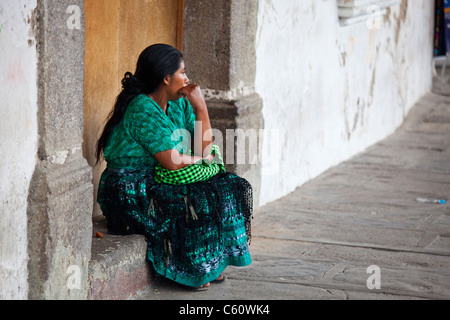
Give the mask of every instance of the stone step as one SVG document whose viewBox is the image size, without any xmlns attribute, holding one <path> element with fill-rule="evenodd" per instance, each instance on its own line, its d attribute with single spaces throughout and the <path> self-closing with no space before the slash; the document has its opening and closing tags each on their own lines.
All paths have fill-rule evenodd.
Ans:
<svg viewBox="0 0 450 320">
<path fill-rule="evenodd" d="M 153 280 L 153 273 L 145 258 L 146 254 L 147 243 L 144 237 L 139 235 L 119 236 L 107 234 L 106 220 L 98 219 L 93 224 L 92 256 L 89 265 L 90 300 L 122 300 L 132 298 L 141 292 L 147 290 Z M 103 238 L 96 238 L 97 231 L 102 234 Z"/>
</svg>

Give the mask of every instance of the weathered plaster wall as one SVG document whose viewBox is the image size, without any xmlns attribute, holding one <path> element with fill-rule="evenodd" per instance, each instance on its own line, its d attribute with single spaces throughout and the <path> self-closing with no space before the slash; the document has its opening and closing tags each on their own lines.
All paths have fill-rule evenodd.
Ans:
<svg viewBox="0 0 450 320">
<path fill-rule="evenodd" d="M 39 0 L 36 13 L 38 61 L 38 108 L 37 113 L 39 140 L 38 147 L 38 157 L 29 190 L 27 213 L 28 223 L 28 249 L 29 299 L 86 299 L 89 293 L 88 274 L 88 265 L 91 255 L 92 227 L 92 186 L 92 170 L 82 155 L 83 114 L 84 44 L 84 0 Z"/>
<path fill-rule="evenodd" d="M 37 131 L 37 55 L 35 42 L 34 13 L 37 4 L 37 0 L 2 0 L 0 6 L 0 150 L 0 299 L 26 299 L 28 290 L 27 277 L 27 198 L 28 190 L 35 166 L 38 136 Z"/>
<path fill-rule="evenodd" d="M 266 132 L 262 157 L 261 205 L 282 197 L 330 167 L 338 164 L 392 133 L 402 122 L 406 114 L 416 101 L 431 88 L 432 36 L 434 1 L 422 0 L 403 0 L 388 11 L 381 21 L 381 29 L 370 30 L 365 23 L 344 27 L 339 26 L 336 1 L 324 0 L 291 1 L 287 0 L 259 0 L 259 22 L 256 42 L 257 60 L 256 90 L 264 101 L 263 113 Z"/>
</svg>

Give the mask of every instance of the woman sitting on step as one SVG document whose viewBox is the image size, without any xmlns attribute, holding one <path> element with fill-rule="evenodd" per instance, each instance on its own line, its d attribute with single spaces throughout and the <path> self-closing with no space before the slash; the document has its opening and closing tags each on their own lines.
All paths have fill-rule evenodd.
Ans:
<svg viewBox="0 0 450 320">
<path fill-rule="evenodd" d="M 134 75 L 128 72 L 122 81 L 123 89 L 117 98 L 114 108 L 106 124 L 97 146 L 97 160 L 103 154 L 108 166 L 101 176 L 98 194 L 98 201 L 107 220 L 109 233 L 122 235 L 136 233 L 145 235 L 148 243 L 147 258 L 158 274 L 192 288 L 206 290 L 213 281 L 221 282 L 225 279 L 222 273 L 228 266 L 248 266 L 251 262 L 248 244 L 250 237 L 250 222 L 252 215 L 252 187 L 246 180 L 225 171 L 218 147 L 212 145 L 211 127 L 206 103 L 198 86 L 189 84 L 181 52 L 169 45 L 157 44 L 146 48 L 140 55 Z"/>
</svg>

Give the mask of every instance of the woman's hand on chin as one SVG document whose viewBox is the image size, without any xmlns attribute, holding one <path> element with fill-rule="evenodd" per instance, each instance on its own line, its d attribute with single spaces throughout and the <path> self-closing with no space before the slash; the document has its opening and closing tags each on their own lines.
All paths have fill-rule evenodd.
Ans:
<svg viewBox="0 0 450 320">
<path fill-rule="evenodd" d="M 203 94 L 199 86 L 193 84 L 189 84 L 180 90 L 180 94 L 187 99 L 188 99 L 191 104 L 195 109 L 200 108 L 206 108 L 206 104 L 204 99 Z"/>
</svg>

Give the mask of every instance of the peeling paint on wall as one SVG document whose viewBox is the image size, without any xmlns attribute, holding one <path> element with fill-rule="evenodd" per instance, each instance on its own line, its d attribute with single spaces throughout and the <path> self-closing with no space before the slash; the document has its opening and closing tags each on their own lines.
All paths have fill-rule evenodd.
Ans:
<svg viewBox="0 0 450 320">
<path fill-rule="evenodd" d="M 433 25 L 433 1 L 403 1 L 387 10 L 381 22 L 381 29 L 369 29 L 364 22 L 346 27 L 339 26 L 336 1 L 319 1 L 259 0 L 259 22 L 257 42 L 257 61 L 256 90 L 264 100 L 263 114 L 266 129 L 280 129 L 282 147 L 289 155 L 272 155 L 284 163 L 278 176 L 263 176 L 261 184 L 261 205 L 280 198 L 330 167 L 336 165 L 390 134 L 401 124 L 408 111 L 419 98 L 431 88 L 432 31 Z"/>
<path fill-rule="evenodd" d="M 0 210 L 1 214 L 0 227 L 0 299 L 26 299 L 28 291 L 27 248 L 27 202 L 28 190 L 35 165 L 38 138 L 37 129 L 37 55 L 36 48 L 30 45 L 34 40 L 33 23 L 33 10 L 37 5 L 37 0 L 3 0 L 0 4 L 0 83 L 0 95 L 2 99 L 0 106 L 0 157 L 4 160 L 0 161 Z"/>
<path fill-rule="evenodd" d="M 394 18 L 396 21 L 396 27 L 395 42 L 397 45 L 399 41 L 399 37 L 402 25 L 406 21 L 408 8 L 408 0 L 402 0 L 400 6 L 399 14 L 394 14 Z"/>
</svg>

